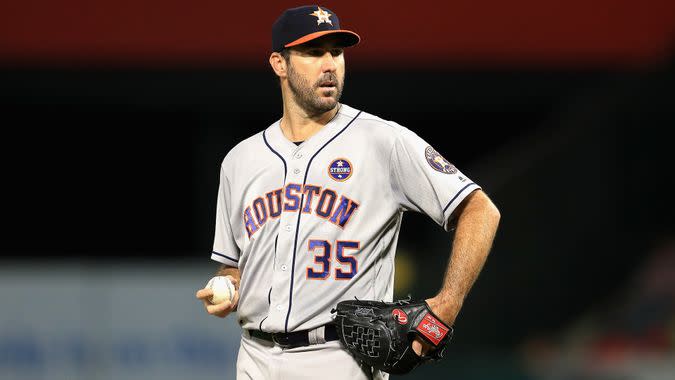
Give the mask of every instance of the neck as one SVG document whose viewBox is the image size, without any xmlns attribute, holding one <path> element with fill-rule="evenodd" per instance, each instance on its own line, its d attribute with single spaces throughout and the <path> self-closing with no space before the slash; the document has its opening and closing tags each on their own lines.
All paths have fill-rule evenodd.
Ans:
<svg viewBox="0 0 675 380">
<path fill-rule="evenodd" d="M 284 111 L 280 126 L 285 137 L 291 141 L 296 142 L 306 140 L 316 133 L 334 118 L 340 107 L 339 103 L 332 110 L 316 115 L 311 115 L 293 102 L 284 102 Z"/>
</svg>

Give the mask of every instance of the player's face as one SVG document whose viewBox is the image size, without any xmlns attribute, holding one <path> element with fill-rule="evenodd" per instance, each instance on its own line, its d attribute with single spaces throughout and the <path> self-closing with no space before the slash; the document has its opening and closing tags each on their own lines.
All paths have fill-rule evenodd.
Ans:
<svg viewBox="0 0 675 380">
<path fill-rule="evenodd" d="M 343 49 L 328 40 L 320 43 L 306 44 L 292 49 L 288 64 L 288 85 L 293 94 L 296 103 L 311 115 L 317 115 L 331 110 L 336 107 L 341 96 L 344 84 L 345 68 Z"/>
</svg>

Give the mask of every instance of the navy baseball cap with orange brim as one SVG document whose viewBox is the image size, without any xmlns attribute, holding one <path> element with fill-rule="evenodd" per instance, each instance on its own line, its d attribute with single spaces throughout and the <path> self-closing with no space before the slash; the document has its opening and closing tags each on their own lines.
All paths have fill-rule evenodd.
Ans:
<svg viewBox="0 0 675 380">
<path fill-rule="evenodd" d="M 308 5 L 285 10 L 272 26 L 272 51 L 279 52 L 285 48 L 296 46 L 328 35 L 333 36 L 341 47 L 347 47 L 355 45 L 359 43 L 360 39 L 359 35 L 349 30 L 340 29 L 339 19 L 335 13 L 327 8 L 316 5 Z"/>
</svg>

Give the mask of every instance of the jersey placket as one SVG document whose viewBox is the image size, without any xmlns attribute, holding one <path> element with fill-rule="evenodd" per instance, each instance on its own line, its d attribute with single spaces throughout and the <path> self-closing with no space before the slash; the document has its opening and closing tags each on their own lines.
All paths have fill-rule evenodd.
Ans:
<svg viewBox="0 0 675 380">
<path fill-rule="evenodd" d="M 294 251 L 301 251 L 300 243 L 297 239 L 299 224 L 299 215 L 302 211 L 304 196 L 302 189 L 308 162 L 305 146 L 301 145 L 290 149 L 283 155 L 287 165 L 287 171 L 284 189 L 291 185 L 298 185 L 300 190 L 298 194 L 299 198 L 298 208 L 296 212 L 281 212 L 277 242 L 275 266 L 273 270 L 272 289 L 270 300 L 269 320 L 264 324 L 275 330 L 286 331 L 287 327 L 286 323 L 290 306 L 292 305 L 294 288 L 293 279 L 295 275 L 294 260 Z"/>
</svg>

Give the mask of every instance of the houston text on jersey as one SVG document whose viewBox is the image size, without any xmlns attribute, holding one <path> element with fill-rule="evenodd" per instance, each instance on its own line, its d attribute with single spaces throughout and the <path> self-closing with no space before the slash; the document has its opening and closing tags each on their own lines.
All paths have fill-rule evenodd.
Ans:
<svg viewBox="0 0 675 380">
<path fill-rule="evenodd" d="M 243 215 L 244 224 L 249 238 L 267 222 L 268 218 L 278 218 L 282 212 L 295 212 L 301 208 L 303 213 L 314 213 L 319 217 L 325 219 L 341 228 L 345 227 L 358 207 L 358 203 L 343 195 L 338 196 L 337 192 L 329 188 L 310 184 L 305 185 L 290 183 L 283 189 L 276 189 L 256 198 L 251 204 L 245 208 Z M 304 205 L 300 203 L 304 197 Z M 314 202 L 315 198 L 319 200 Z"/>
</svg>

